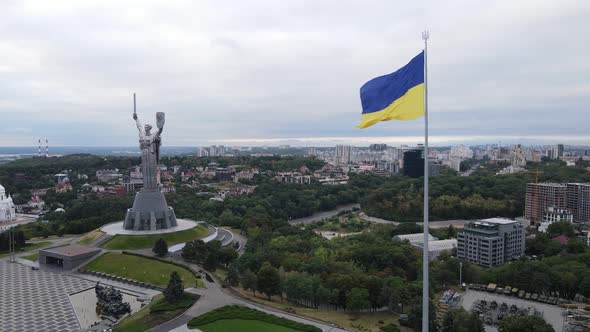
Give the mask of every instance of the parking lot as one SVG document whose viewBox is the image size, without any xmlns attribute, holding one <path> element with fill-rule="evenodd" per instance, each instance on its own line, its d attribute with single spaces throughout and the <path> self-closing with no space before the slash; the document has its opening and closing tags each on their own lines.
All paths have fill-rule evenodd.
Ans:
<svg viewBox="0 0 590 332">
<path fill-rule="evenodd" d="M 557 332 L 563 331 L 565 322 L 564 311 L 563 309 L 555 305 L 551 305 L 522 299 L 516 297 L 472 290 L 467 290 L 463 295 L 460 304 L 465 310 L 470 311 L 473 309 L 474 305 L 479 303 L 481 300 L 485 300 L 488 304 L 488 308 L 492 301 L 496 301 L 498 308 L 492 309 L 492 313 L 496 315 L 500 312 L 500 307 L 502 303 L 506 303 L 508 312 L 510 311 L 510 307 L 513 305 L 520 309 L 532 308 L 532 310 L 536 310 Z M 497 327 L 486 324 L 486 331 L 493 332 L 497 331 Z"/>
</svg>

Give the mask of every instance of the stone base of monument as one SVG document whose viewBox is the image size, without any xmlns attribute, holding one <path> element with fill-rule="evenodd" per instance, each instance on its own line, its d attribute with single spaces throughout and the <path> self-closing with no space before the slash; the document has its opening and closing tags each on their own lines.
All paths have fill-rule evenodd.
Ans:
<svg viewBox="0 0 590 332">
<path fill-rule="evenodd" d="M 179 232 L 191 229 L 198 226 L 200 224 L 206 224 L 201 221 L 195 221 L 188 219 L 177 219 L 178 226 L 166 229 L 148 230 L 139 231 L 135 230 L 127 230 L 123 228 L 123 221 L 116 222 L 105 225 L 100 228 L 101 231 L 110 236 L 120 235 L 141 236 L 145 235 L 164 234 Z"/>
<path fill-rule="evenodd" d="M 152 231 L 156 230 L 173 228 L 178 225 L 174 211 L 171 207 L 168 206 L 164 195 L 160 190 L 142 190 L 136 193 L 133 207 L 127 210 L 125 219 L 122 227 L 126 230 L 143 231 L 147 230 Z"/>
</svg>

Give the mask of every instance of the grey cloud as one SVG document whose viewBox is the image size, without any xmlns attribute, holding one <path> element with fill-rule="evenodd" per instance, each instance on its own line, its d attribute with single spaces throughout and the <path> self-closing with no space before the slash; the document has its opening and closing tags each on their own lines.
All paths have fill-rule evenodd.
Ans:
<svg viewBox="0 0 590 332">
<path fill-rule="evenodd" d="M 19 1 L 9 1 L 0 15 L 0 52 L 5 53 L 0 69 L 0 118 L 15 128 L 30 128 L 31 133 L 16 130 L 2 133 L 1 145 L 22 144 L 44 132 L 56 145 L 132 145 L 136 137 L 130 117 L 132 91 L 139 93 L 139 115 L 148 119 L 157 111 L 168 111 L 166 144 L 194 145 L 241 139 L 292 139 L 344 137 L 361 140 L 373 137 L 421 137 L 423 121 L 384 123 L 364 130 L 354 128 L 361 116 L 358 90 L 365 81 L 399 68 L 421 49 L 420 30 L 431 29 L 430 53 L 431 135 L 465 138 L 507 136 L 521 138 L 543 136 L 580 138 L 590 118 L 588 110 L 590 65 L 586 58 L 590 47 L 580 39 L 590 15 L 590 1 L 468 1 L 464 0 L 412 2 L 371 1 L 177 1 L 173 2 L 145 1 L 67 1 L 56 3 L 39 0 Z M 96 128 L 91 134 L 78 128 Z"/>
</svg>

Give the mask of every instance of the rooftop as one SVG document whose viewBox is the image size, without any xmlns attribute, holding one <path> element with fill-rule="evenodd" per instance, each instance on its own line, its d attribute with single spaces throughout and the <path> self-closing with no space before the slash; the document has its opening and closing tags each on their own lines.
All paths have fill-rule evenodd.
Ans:
<svg viewBox="0 0 590 332">
<path fill-rule="evenodd" d="M 402 241 L 407 240 L 411 243 L 418 243 L 418 242 L 422 243 L 424 234 L 422 233 L 414 233 L 412 234 L 407 234 L 397 235 L 393 237 L 393 239 Z M 432 236 L 433 235 L 428 234 L 429 242 L 429 243 L 433 241 L 437 240 L 437 238 Z"/>
<path fill-rule="evenodd" d="M 95 247 L 76 245 L 65 245 L 51 248 L 44 249 L 43 251 L 60 254 L 68 256 L 74 256 L 94 252 L 101 250 Z"/>
<path fill-rule="evenodd" d="M 441 240 L 429 241 L 428 246 L 428 251 L 433 251 L 450 250 L 457 247 L 458 245 L 457 239 L 449 239 L 445 240 Z M 418 243 L 413 244 L 418 247 L 422 248 L 422 242 Z"/>
<path fill-rule="evenodd" d="M 505 218 L 489 218 L 487 219 L 483 219 L 479 221 L 482 222 L 493 224 L 507 224 L 518 223 L 518 221 L 513 220 Z"/>
<path fill-rule="evenodd" d="M 568 244 L 569 240 L 569 238 L 564 235 L 560 235 L 560 236 L 555 237 L 550 240 L 556 241 L 562 244 Z"/>
<path fill-rule="evenodd" d="M 545 183 L 538 183 L 539 186 L 556 187 L 565 187 L 568 185 L 564 183 L 555 183 L 547 182 Z M 530 185 L 535 185 L 535 183 L 527 183 Z"/>
</svg>

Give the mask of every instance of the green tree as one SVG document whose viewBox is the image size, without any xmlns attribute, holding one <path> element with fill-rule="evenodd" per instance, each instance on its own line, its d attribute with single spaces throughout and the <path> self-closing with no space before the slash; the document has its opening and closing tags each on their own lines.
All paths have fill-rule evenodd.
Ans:
<svg viewBox="0 0 590 332">
<path fill-rule="evenodd" d="M 560 222 L 555 222 L 549 225 L 547 231 L 550 237 L 552 238 L 560 235 L 564 235 L 568 237 L 573 237 L 575 234 L 575 230 L 572 224 L 572 223 L 565 221 L 558 221 Z"/>
<path fill-rule="evenodd" d="M 278 270 L 271 265 L 267 263 L 260 269 L 257 275 L 257 285 L 256 289 L 261 293 L 265 294 L 270 301 L 271 296 L 281 294 L 281 282 Z"/>
<path fill-rule="evenodd" d="M 188 260 L 191 260 L 199 262 L 204 262 L 207 257 L 208 253 L 208 249 L 206 243 L 201 240 L 197 240 L 193 241 L 190 241 L 186 243 L 182 250 L 182 257 Z"/>
<path fill-rule="evenodd" d="M 530 316 L 512 316 L 504 319 L 500 322 L 499 327 L 499 332 L 555 332 L 552 326 L 546 322 L 542 317 L 529 315 Z"/>
<path fill-rule="evenodd" d="M 164 257 L 168 252 L 168 246 L 166 242 L 166 241 L 161 238 L 156 241 L 152 250 L 152 251 L 160 257 Z"/>
<path fill-rule="evenodd" d="M 346 304 L 348 310 L 354 311 L 358 311 L 366 309 L 370 307 L 369 296 L 369 291 L 364 288 L 352 288 L 348 294 Z"/>
<path fill-rule="evenodd" d="M 203 264 L 203 268 L 206 270 L 211 271 L 215 271 L 219 262 L 218 259 L 218 254 L 213 252 L 211 252 L 206 255 L 206 258 Z"/>
<path fill-rule="evenodd" d="M 236 250 L 230 246 L 222 247 L 219 251 L 219 255 L 218 259 L 219 263 L 224 264 L 227 268 L 227 266 L 238 258 L 238 254 Z"/>
<path fill-rule="evenodd" d="M 477 314 L 473 313 L 469 313 L 461 308 L 460 309 L 450 310 L 448 311 L 443 320 L 441 332 L 484 332 L 485 330 L 483 323 Z"/>
<path fill-rule="evenodd" d="M 234 287 L 238 285 L 240 281 L 240 276 L 239 271 L 236 265 L 234 264 L 230 264 L 228 268 L 228 272 L 226 276 L 225 281 L 228 285 Z"/>
<path fill-rule="evenodd" d="M 582 295 L 586 297 L 590 297 L 590 276 L 586 275 L 588 276 L 584 276 L 579 285 L 579 291 Z"/>
<path fill-rule="evenodd" d="M 569 241 L 567 245 L 566 246 L 567 252 L 573 254 L 579 254 L 585 252 L 587 246 L 584 242 L 578 239 L 574 239 L 574 240 Z"/>
<path fill-rule="evenodd" d="M 243 289 L 248 290 L 252 290 L 252 291 L 254 295 L 257 289 L 257 276 L 251 270 L 247 269 L 242 275 L 240 279 L 240 283 L 241 283 Z"/>
<path fill-rule="evenodd" d="M 176 271 L 172 271 L 169 282 L 164 292 L 164 295 L 167 301 L 172 303 L 178 301 L 182 297 L 184 290 L 182 281 L 179 275 Z"/>
</svg>

